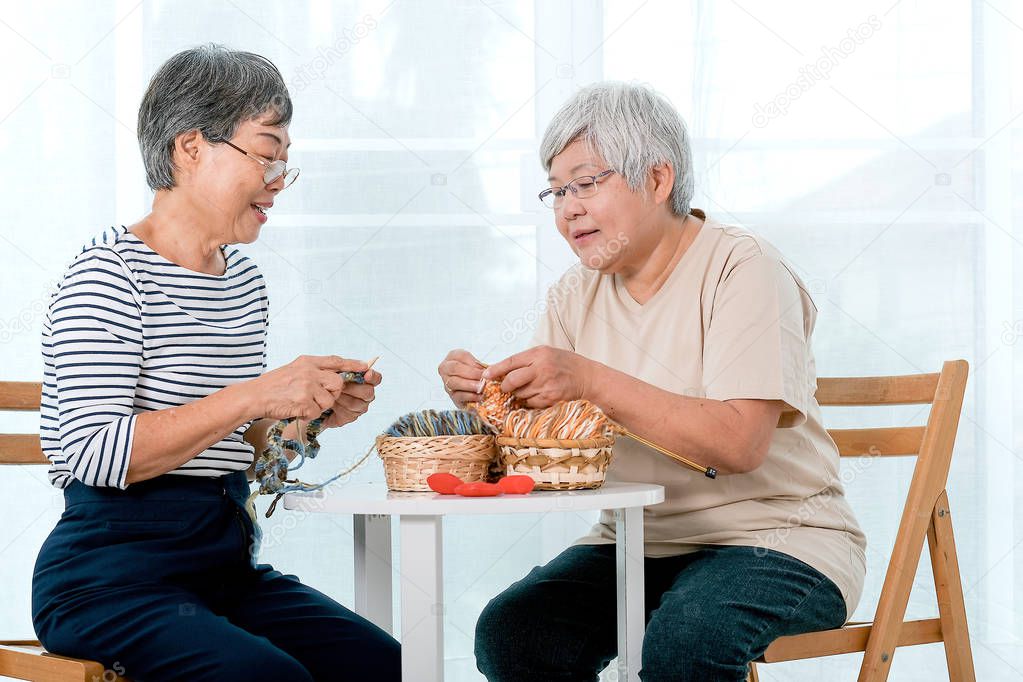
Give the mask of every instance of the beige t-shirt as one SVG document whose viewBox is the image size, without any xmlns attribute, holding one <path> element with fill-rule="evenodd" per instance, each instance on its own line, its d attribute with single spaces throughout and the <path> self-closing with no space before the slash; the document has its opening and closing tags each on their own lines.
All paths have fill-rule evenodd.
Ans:
<svg viewBox="0 0 1023 682">
<path fill-rule="evenodd" d="M 816 400 L 816 370 L 810 343 L 817 310 L 803 283 L 771 245 L 742 229 L 720 224 L 708 218 L 664 285 L 642 306 L 634 300 L 618 277 L 574 266 L 551 289 L 534 342 L 574 351 L 665 390 L 684 395 L 718 400 L 741 399 L 781 400 L 786 404 L 763 464 L 752 472 L 707 478 L 626 437 L 618 437 L 607 480 L 657 483 L 665 487 L 665 502 L 645 509 L 645 552 L 648 557 L 690 553 L 708 545 L 742 545 L 778 550 L 813 566 L 839 586 L 850 616 L 860 598 L 865 571 L 865 538 L 845 498 L 839 475 L 839 452 L 822 424 L 820 408 Z M 614 541 L 614 519 L 606 511 L 583 544 L 598 544 Z"/>
</svg>

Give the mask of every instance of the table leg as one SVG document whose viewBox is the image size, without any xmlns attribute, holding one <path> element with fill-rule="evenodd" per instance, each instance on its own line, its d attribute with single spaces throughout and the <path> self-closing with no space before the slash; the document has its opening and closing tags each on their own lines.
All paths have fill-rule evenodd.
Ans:
<svg viewBox="0 0 1023 682">
<path fill-rule="evenodd" d="M 355 611 L 389 633 L 393 633 L 391 572 L 392 568 L 391 545 L 391 528 L 390 517 L 385 515 L 360 515 L 353 516 L 354 542 Z"/>
<path fill-rule="evenodd" d="M 444 662 L 443 653 L 443 634 L 444 614 L 442 580 L 443 573 L 442 516 L 400 516 L 400 542 L 402 679 L 406 682 L 442 682 Z"/>
<path fill-rule="evenodd" d="M 616 533 L 618 642 L 618 679 L 627 682 L 639 682 L 642 645 L 645 628 L 643 510 L 642 506 L 614 510 Z"/>
</svg>

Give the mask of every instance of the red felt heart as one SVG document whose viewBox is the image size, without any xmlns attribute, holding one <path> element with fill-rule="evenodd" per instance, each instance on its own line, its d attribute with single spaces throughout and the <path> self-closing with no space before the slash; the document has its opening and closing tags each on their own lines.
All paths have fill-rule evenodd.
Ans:
<svg viewBox="0 0 1023 682">
<path fill-rule="evenodd" d="M 483 482 L 474 482 L 470 483 L 465 483 L 454 489 L 455 494 L 467 497 L 480 497 L 497 496 L 502 494 L 501 488 L 495 484 Z"/>
<path fill-rule="evenodd" d="M 452 474 L 448 473 L 437 473 L 430 475 L 427 479 L 427 483 L 430 488 L 436 492 L 449 495 L 454 494 L 457 487 L 463 485 L 463 481 Z"/>
<path fill-rule="evenodd" d="M 532 477 L 524 475 L 514 475 L 510 476 L 506 476 L 500 479 L 497 484 L 505 494 L 527 494 L 533 490 L 535 486 L 535 482 Z"/>
</svg>

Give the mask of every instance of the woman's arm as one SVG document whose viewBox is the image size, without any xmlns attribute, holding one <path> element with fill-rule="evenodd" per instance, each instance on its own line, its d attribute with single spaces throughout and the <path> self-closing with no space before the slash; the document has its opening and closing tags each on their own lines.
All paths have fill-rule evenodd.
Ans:
<svg viewBox="0 0 1023 682">
<path fill-rule="evenodd" d="M 261 430 L 264 445 L 266 432 L 273 422 L 288 417 L 297 417 L 306 421 L 316 418 L 325 410 L 335 405 L 341 395 L 344 385 L 337 373 L 362 364 L 335 356 L 301 356 L 293 362 L 253 379 L 226 387 L 206 397 L 178 407 L 169 408 L 137 415 L 126 481 L 127 484 L 155 477 L 174 470 L 251 419 L 268 417 L 259 421 L 269 424 Z"/>
<path fill-rule="evenodd" d="M 174 470 L 231 433 L 256 412 L 246 382 L 226 387 L 208 396 L 180 406 L 142 413 L 137 416 L 128 469 L 125 482 L 129 484 L 149 479 Z"/>
<path fill-rule="evenodd" d="M 721 473 L 745 473 L 756 469 L 763 461 L 782 410 L 782 401 L 741 399 L 724 401 L 680 395 L 659 388 L 570 351 L 539 345 L 487 368 L 486 377 L 504 377 L 502 389 L 526 400 L 529 407 L 546 407 L 560 400 L 587 399 L 597 405 L 612 419 L 636 434 L 702 465 L 715 468 Z"/>
<path fill-rule="evenodd" d="M 799 424 L 812 397 L 812 376 L 808 376 L 809 339 L 813 324 L 812 302 L 784 263 L 776 257 L 749 254 L 729 268 L 728 276 L 716 289 L 710 327 L 704 339 L 702 394 L 715 398 L 695 398 L 666 391 L 571 351 L 540 345 L 496 364 L 483 373 L 489 378 L 504 377 L 502 388 L 527 401 L 528 407 L 545 407 L 559 400 L 585 398 L 601 407 L 610 417 L 638 435 L 679 454 L 724 473 L 750 472 L 762 464 L 776 428 Z"/>
<path fill-rule="evenodd" d="M 723 401 L 685 396 L 669 392 L 596 362 L 592 366 L 591 394 L 587 399 L 601 407 L 608 416 L 636 434 L 702 465 L 715 468 L 722 473 L 747 473 L 759 467 L 765 458 L 783 407 L 782 401 L 741 399 Z"/>
<path fill-rule="evenodd" d="M 51 431 L 56 432 L 60 454 L 74 477 L 88 485 L 122 488 L 176 469 L 251 419 L 297 417 L 310 421 L 329 407 L 349 409 L 350 402 L 337 403 L 345 387 L 337 372 L 365 370 L 365 363 L 332 356 L 303 356 L 284 366 L 184 405 L 137 413 L 135 406 L 143 359 L 142 312 L 141 296 L 133 274 L 118 254 L 104 244 L 86 249 L 72 265 L 52 300 L 44 329 L 43 354 L 47 372 L 44 390 L 58 409 Z"/>
<path fill-rule="evenodd" d="M 334 428 L 353 422 L 368 410 L 369 405 L 375 398 L 375 389 L 382 381 L 382 375 L 375 370 L 370 370 L 363 362 L 347 360 L 346 371 L 365 372 L 363 383 L 347 382 L 343 384 L 340 394 L 332 406 L 333 414 L 323 422 L 323 428 Z M 274 419 L 256 419 L 244 433 L 244 440 L 254 447 L 254 460 L 247 472 L 250 481 L 255 479 L 255 467 L 256 461 L 267 445 L 267 437 L 269 430 L 280 420 Z M 305 429 L 308 422 L 296 420 L 287 426 L 282 432 L 282 439 L 299 439 L 299 428 Z M 290 451 L 284 452 L 290 462 L 297 455 Z"/>
</svg>

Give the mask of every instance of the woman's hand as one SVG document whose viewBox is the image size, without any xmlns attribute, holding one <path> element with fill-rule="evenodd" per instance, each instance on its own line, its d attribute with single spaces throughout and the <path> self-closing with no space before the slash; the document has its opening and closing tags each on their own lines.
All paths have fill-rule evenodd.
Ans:
<svg viewBox="0 0 1023 682">
<path fill-rule="evenodd" d="M 525 401 L 529 408 L 546 408 L 560 401 L 588 399 L 594 376 L 602 365 L 573 352 L 546 346 L 538 346 L 512 356 L 487 368 L 482 374 L 486 380 L 503 378 L 501 389 Z"/>
<path fill-rule="evenodd" d="M 485 366 L 466 350 L 458 349 L 450 351 L 438 367 L 438 372 L 443 382 L 445 390 L 459 409 L 463 409 L 467 402 L 479 402 L 482 398 L 479 392 L 483 373 Z"/>
<path fill-rule="evenodd" d="M 365 372 L 364 383 L 360 384 L 352 382 L 345 383 L 340 395 L 332 406 L 333 412 L 323 423 L 324 428 L 340 427 L 354 421 L 368 411 L 370 403 L 375 399 L 375 387 L 382 382 L 382 375 L 378 372 L 369 368 L 365 362 L 357 361 L 346 361 L 350 364 L 342 371 Z"/>
<path fill-rule="evenodd" d="M 293 417 L 308 421 L 317 418 L 327 409 L 332 407 L 342 394 L 344 385 L 338 373 L 359 365 L 365 368 L 365 364 L 335 356 L 311 356 L 303 355 L 288 364 L 266 373 L 257 378 L 242 384 L 252 405 L 251 417 L 264 417 L 279 420 Z"/>
</svg>

